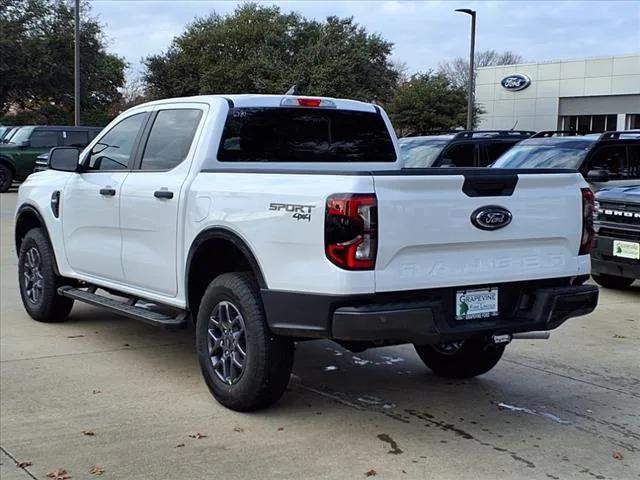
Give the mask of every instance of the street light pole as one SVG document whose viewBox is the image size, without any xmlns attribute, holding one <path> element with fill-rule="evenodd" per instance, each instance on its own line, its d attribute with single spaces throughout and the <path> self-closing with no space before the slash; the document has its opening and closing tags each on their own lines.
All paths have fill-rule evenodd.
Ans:
<svg viewBox="0 0 640 480">
<path fill-rule="evenodd" d="M 469 9 L 457 9 L 454 11 L 458 12 L 465 13 L 471 16 L 471 32 L 470 47 L 469 70 L 468 95 L 467 118 L 467 130 L 472 130 L 473 126 L 474 91 L 474 85 L 475 81 L 474 72 L 475 33 L 476 29 L 476 11 Z"/>
<path fill-rule="evenodd" d="M 80 126 L 80 46 L 80 0 L 75 0 L 75 15 L 74 38 L 74 121 L 76 126 Z"/>
</svg>

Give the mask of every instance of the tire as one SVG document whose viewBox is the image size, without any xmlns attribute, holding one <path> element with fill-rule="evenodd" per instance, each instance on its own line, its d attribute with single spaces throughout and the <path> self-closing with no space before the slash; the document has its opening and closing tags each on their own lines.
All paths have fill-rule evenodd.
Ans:
<svg viewBox="0 0 640 480">
<path fill-rule="evenodd" d="M 595 274 L 591 276 L 595 282 L 601 286 L 606 288 L 615 289 L 623 289 L 629 287 L 633 283 L 635 279 L 631 278 L 624 277 L 620 277 L 606 274 Z"/>
<path fill-rule="evenodd" d="M 227 273 L 219 276 L 210 283 L 204 294 L 199 308 L 196 327 L 196 343 L 201 370 L 208 388 L 219 403 L 235 411 L 252 411 L 268 407 L 279 400 L 288 385 L 293 363 L 294 348 L 292 339 L 273 335 L 268 328 L 263 306 L 258 288 L 252 276 L 246 273 Z"/>
<path fill-rule="evenodd" d="M 19 285 L 21 297 L 25 310 L 34 320 L 42 322 L 61 322 L 66 320 L 73 306 L 73 300 L 57 294 L 57 288 L 68 283 L 63 277 L 56 275 L 54 268 L 54 257 L 52 249 L 47 239 L 40 228 L 34 228 L 29 231 L 24 238 L 20 247 L 18 266 Z"/>
<path fill-rule="evenodd" d="M 0 193 L 7 192 L 11 186 L 14 176 L 12 171 L 5 163 L 0 163 Z"/>
<path fill-rule="evenodd" d="M 428 345 L 413 345 L 416 351 L 423 362 L 435 375 L 446 378 L 458 379 L 471 378 L 488 372 L 498 363 L 505 349 L 504 345 L 495 346 L 478 339 L 468 339 L 456 345 L 448 344 L 449 350 L 440 346 Z"/>
</svg>

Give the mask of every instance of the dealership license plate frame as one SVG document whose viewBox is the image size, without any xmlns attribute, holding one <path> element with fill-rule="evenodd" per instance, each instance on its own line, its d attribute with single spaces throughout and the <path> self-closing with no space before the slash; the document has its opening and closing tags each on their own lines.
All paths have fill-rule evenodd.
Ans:
<svg viewBox="0 0 640 480">
<path fill-rule="evenodd" d="M 457 290 L 455 294 L 455 319 L 459 321 L 489 319 L 499 316 L 499 287 L 487 287 L 485 288 L 478 288 L 462 290 Z M 466 310 L 462 308 L 463 302 L 466 306 Z"/>
<path fill-rule="evenodd" d="M 612 252 L 613 256 L 623 258 L 631 259 L 636 260 L 640 260 L 640 243 L 636 242 L 625 241 L 619 240 L 613 240 Z"/>
</svg>

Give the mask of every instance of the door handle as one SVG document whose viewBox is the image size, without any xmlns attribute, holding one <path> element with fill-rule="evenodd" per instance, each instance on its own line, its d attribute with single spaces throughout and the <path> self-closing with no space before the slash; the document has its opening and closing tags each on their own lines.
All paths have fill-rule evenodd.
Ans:
<svg viewBox="0 0 640 480">
<path fill-rule="evenodd" d="M 100 189 L 100 194 L 104 196 L 115 196 L 116 193 L 115 189 L 107 187 L 108 188 L 104 188 Z"/>
<path fill-rule="evenodd" d="M 154 192 L 154 196 L 157 198 L 162 199 L 172 199 L 173 197 L 173 192 L 166 190 L 158 190 Z"/>
</svg>

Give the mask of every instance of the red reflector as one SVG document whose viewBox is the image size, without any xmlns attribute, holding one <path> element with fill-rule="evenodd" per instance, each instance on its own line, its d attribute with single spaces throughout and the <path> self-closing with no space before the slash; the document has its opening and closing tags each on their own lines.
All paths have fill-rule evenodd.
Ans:
<svg viewBox="0 0 640 480">
<path fill-rule="evenodd" d="M 321 99 L 305 98 L 299 98 L 297 99 L 298 105 L 305 107 L 319 107 L 321 103 Z"/>
</svg>

